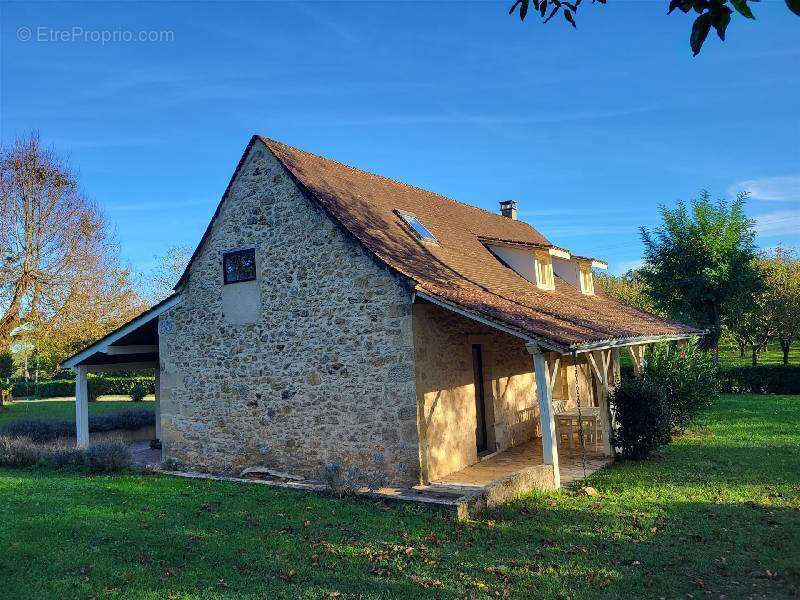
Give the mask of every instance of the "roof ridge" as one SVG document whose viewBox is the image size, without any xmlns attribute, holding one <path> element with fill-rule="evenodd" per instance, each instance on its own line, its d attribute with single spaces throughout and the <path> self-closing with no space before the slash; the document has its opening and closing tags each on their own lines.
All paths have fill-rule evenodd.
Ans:
<svg viewBox="0 0 800 600">
<path fill-rule="evenodd" d="M 505 219 L 509 221 L 515 221 L 483 208 L 429 190 L 416 185 L 411 184 L 401 181 L 351 165 L 342 162 L 335 159 L 311 152 L 262 135 L 257 135 L 266 145 L 276 144 L 295 151 L 336 164 L 349 169 L 399 185 L 448 201 L 452 202 L 483 213 L 497 219 Z M 526 221 L 520 220 L 515 220 L 519 223 L 523 224 L 544 237 L 535 227 Z"/>
</svg>

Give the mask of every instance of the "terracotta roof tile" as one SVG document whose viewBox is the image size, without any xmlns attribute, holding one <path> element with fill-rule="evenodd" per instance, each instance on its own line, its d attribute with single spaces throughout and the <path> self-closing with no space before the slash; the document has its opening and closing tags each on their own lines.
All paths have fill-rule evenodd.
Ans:
<svg viewBox="0 0 800 600">
<path fill-rule="evenodd" d="M 526 246 L 553 247 L 537 229 L 522 221 L 514 220 L 405 184 L 351 167 L 265 138 L 261 138 L 302 187 L 381 261 L 415 282 L 417 290 L 473 314 L 481 316 L 522 334 L 564 349 L 609 340 L 655 336 L 670 336 L 700 333 L 696 329 L 636 310 L 600 293 L 590 296 L 584 295 L 556 276 L 556 290 L 543 291 L 500 262 L 485 246 L 481 239 L 495 239 Z M 395 211 L 412 212 L 437 239 L 439 243 L 423 242 L 411 231 Z"/>
</svg>

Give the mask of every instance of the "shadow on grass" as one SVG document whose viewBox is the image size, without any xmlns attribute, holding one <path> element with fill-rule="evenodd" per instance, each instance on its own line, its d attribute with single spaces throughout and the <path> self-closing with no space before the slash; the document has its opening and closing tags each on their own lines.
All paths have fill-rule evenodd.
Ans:
<svg viewBox="0 0 800 600">
<path fill-rule="evenodd" d="M 709 592 L 734 597 L 762 595 L 790 597 L 800 592 L 800 513 L 793 509 L 750 502 L 719 502 L 712 499 L 680 499 L 661 490 L 649 495 L 637 485 L 620 494 L 608 492 L 616 477 L 600 481 L 601 496 L 592 498 L 569 493 L 531 494 L 472 523 L 458 523 L 414 507 L 386 507 L 358 500 L 340 501 L 305 493 L 234 484 L 136 476 L 113 478 L 18 472 L 7 486 L 8 470 L 0 478 L 0 538 L 8 545 L 0 554 L 0 568 L 4 574 L 4 598 L 101 595 L 115 591 L 137 597 L 195 596 L 199 597 L 320 596 L 334 592 L 365 597 L 451 597 L 503 595 L 672 597 Z"/>
</svg>

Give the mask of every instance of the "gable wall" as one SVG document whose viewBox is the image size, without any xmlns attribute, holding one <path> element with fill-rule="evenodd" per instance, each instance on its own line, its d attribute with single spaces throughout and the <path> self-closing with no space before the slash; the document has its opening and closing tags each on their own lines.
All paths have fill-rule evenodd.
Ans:
<svg viewBox="0 0 800 600">
<path fill-rule="evenodd" d="M 162 441 L 165 456 L 200 470 L 234 473 L 247 466 L 262 465 L 318 479 L 327 465 L 337 465 L 348 479 L 370 484 L 417 482 L 419 466 L 411 321 L 411 292 L 404 280 L 380 265 L 300 192 L 283 167 L 261 143 L 254 144 L 203 247 L 193 263 L 180 304 L 160 319 Z M 223 285 L 221 260 L 223 251 L 255 246 L 258 275 L 255 301 L 256 319 L 252 318 L 252 296 L 244 316 L 233 310 L 239 286 L 244 299 L 248 284 Z"/>
</svg>

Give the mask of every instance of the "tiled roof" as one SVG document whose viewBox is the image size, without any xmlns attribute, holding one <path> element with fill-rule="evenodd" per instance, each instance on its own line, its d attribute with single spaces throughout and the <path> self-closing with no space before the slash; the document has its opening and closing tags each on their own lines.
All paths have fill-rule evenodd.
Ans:
<svg viewBox="0 0 800 600">
<path fill-rule="evenodd" d="M 554 247 L 539 231 L 523 221 L 513 220 L 421 189 L 370 173 L 264 138 L 260 138 L 292 175 L 301 188 L 382 262 L 414 281 L 416 290 L 438 301 L 552 347 L 566 350 L 607 341 L 662 336 L 678 336 L 699 333 L 696 329 L 643 312 L 622 304 L 599 292 L 592 296 L 584 295 L 557 276 L 555 290 L 543 291 L 502 263 L 483 245 L 491 240 L 499 240 L 522 247 Z M 397 211 L 413 213 L 437 239 L 438 243 L 421 241 L 398 216 Z"/>
</svg>

